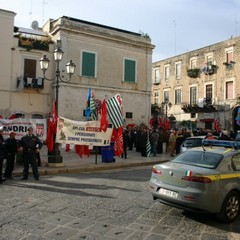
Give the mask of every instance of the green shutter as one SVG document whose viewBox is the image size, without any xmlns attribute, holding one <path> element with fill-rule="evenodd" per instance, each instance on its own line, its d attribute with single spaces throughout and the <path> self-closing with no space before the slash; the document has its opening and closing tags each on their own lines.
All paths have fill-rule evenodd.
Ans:
<svg viewBox="0 0 240 240">
<path fill-rule="evenodd" d="M 129 82 L 133 82 L 134 84 L 136 77 L 136 71 L 135 73 L 136 67 L 136 62 L 132 60 L 125 60 L 125 68 L 124 77 L 124 81 Z"/>
<path fill-rule="evenodd" d="M 93 53 L 83 52 L 82 55 L 82 76 L 93 77 L 95 77 L 95 54 Z"/>
</svg>

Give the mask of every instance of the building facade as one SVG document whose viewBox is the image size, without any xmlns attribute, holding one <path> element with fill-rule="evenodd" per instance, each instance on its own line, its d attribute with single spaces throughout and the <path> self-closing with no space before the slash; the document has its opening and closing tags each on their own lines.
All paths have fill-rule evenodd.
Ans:
<svg viewBox="0 0 240 240">
<path fill-rule="evenodd" d="M 220 125 L 220 129 L 226 129 L 236 131 L 240 130 L 238 123 L 238 111 L 240 96 L 240 73 L 239 69 L 240 63 L 240 36 L 205 47 L 153 63 L 152 68 L 152 106 L 155 111 L 155 117 L 166 117 L 164 110 L 166 106 L 168 109 L 168 117 L 172 122 L 172 126 L 181 127 L 188 125 L 187 127 L 192 127 L 209 129 L 213 129 Z M 164 102 L 171 102 L 170 106 L 162 104 Z"/>
<path fill-rule="evenodd" d="M 58 114 L 61 116 L 75 120 L 86 120 L 84 113 L 86 107 L 87 95 L 89 87 L 94 92 L 95 98 L 100 100 L 107 99 L 119 93 L 123 101 L 123 113 L 127 124 L 137 124 L 149 122 L 151 103 L 151 86 L 152 52 L 154 47 L 151 43 L 149 36 L 127 31 L 64 16 L 54 20 L 50 20 L 40 29 L 37 22 L 33 22 L 32 29 L 26 29 L 14 27 L 14 19 L 15 13 L 8 11 L 0 10 L 0 24 L 5 25 L 1 30 L 1 36 L 8 34 L 4 39 L 7 45 L 1 47 L 1 51 L 4 50 L 4 55 L 7 61 L 0 71 L 1 84 L 0 91 L 6 95 L 3 98 L 5 102 L 2 101 L 2 93 L 0 97 L 0 114 L 6 118 L 13 113 L 22 113 L 27 116 L 38 115 L 47 116 L 52 109 L 52 100 L 55 94 L 55 87 L 52 82 L 42 78 L 43 75 L 39 65 L 39 59 L 45 55 L 50 59 L 50 68 L 45 72 L 48 79 L 55 79 L 56 64 L 54 60 L 53 55 L 57 40 L 61 40 L 64 55 L 62 60 L 59 64 L 61 78 L 67 81 L 67 75 L 65 71 L 66 64 L 71 60 L 76 64 L 76 70 L 69 83 L 60 82 L 59 89 Z M 4 69 L 8 69 L 7 74 L 3 75 Z M 30 43 L 22 42 L 25 40 L 32 42 Z M 5 17 L 7 20 L 2 23 Z"/>
</svg>

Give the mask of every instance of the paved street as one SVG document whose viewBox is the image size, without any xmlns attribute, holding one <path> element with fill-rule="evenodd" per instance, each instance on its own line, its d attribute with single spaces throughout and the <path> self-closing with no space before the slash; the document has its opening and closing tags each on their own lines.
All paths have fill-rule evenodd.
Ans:
<svg viewBox="0 0 240 240">
<path fill-rule="evenodd" d="M 30 179 L 26 181 L 21 181 L 19 177 L 8 181 L 4 184 L 0 185 L 1 192 L 0 199 L 0 240 L 39 240 L 56 239 L 60 240 L 93 239 L 105 240 L 116 239 L 123 240 L 127 239 L 152 240 L 171 239 L 198 240 L 210 240 L 240 239 L 240 219 L 235 223 L 228 225 L 218 223 L 213 215 L 200 215 L 187 213 L 180 210 L 169 207 L 153 201 L 148 189 L 148 182 L 151 172 L 151 166 L 142 167 L 95 172 L 63 175 L 46 175 L 41 177 L 40 182 Z"/>
</svg>

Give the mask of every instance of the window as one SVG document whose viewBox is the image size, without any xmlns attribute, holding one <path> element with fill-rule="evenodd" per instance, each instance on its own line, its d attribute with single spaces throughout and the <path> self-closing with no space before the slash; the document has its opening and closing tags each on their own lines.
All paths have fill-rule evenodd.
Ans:
<svg viewBox="0 0 240 240">
<path fill-rule="evenodd" d="M 164 97 L 163 102 L 169 101 L 169 91 L 164 91 Z"/>
<path fill-rule="evenodd" d="M 124 62 L 124 82 L 126 82 L 135 83 L 136 81 L 136 61 L 127 59 L 125 59 Z"/>
<path fill-rule="evenodd" d="M 159 68 L 155 68 L 154 71 L 154 84 L 156 84 L 156 85 L 160 83 L 160 73 Z"/>
<path fill-rule="evenodd" d="M 196 69 L 197 67 L 197 60 L 195 59 L 191 59 L 190 62 L 190 69 Z"/>
<path fill-rule="evenodd" d="M 37 61 L 32 59 L 24 59 L 24 77 L 29 78 L 36 78 L 36 67 Z"/>
<path fill-rule="evenodd" d="M 169 80 L 170 74 L 170 66 L 165 66 L 164 73 L 165 71 L 165 79 L 166 81 Z"/>
<path fill-rule="evenodd" d="M 41 114 L 32 114 L 31 118 L 36 119 L 43 119 L 45 117 Z"/>
<path fill-rule="evenodd" d="M 228 99 L 233 99 L 233 82 L 231 81 L 227 82 L 226 83 L 226 93 L 225 98 Z"/>
<path fill-rule="evenodd" d="M 181 77 L 181 63 L 177 63 L 175 66 L 175 77 L 176 79 L 180 79 Z"/>
<path fill-rule="evenodd" d="M 190 115 L 191 118 L 196 118 L 196 113 L 191 112 Z"/>
<path fill-rule="evenodd" d="M 237 154 L 233 156 L 232 161 L 233 169 L 236 171 L 240 171 L 240 155 L 238 154 Z"/>
<path fill-rule="evenodd" d="M 208 55 L 206 58 L 207 67 L 208 66 L 209 66 L 213 64 L 213 59 L 212 55 Z"/>
<path fill-rule="evenodd" d="M 157 104 L 159 103 L 159 93 L 158 92 L 154 92 L 154 103 Z"/>
<path fill-rule="evenodd" d="M 233 60 L 233 51 L 232 50 L 228 50 L 227 52 L 226 50 L 226 61 L 229 65 Z"/>
<path fill-rule="evenodd" d="M 212 99 L 213 95 L 212 88 L 213 90 L 212 84 L 208 84 L 207 86 L 206 84 L 206 98 L 208 98 Z"/>
<path fill-rule="evenodd" d="M 195 87 L 190 87 L 190 103 L 191 105 L 196 104 L 196 100 L 198 100 L 196 98 L 197 88 Z"/>
<path fill-rule="evenodd" d="M 126 118 L 131 119 L 133 118 L 133 113 L 131 112 L 126 112 Z"/>
<path fill-rule="evenodd" d="M 82 69 L 81 67 L 82 72 L 81 75 L 87 77 L 96 77 L 96 54 L 94 53 L 87 52 L 83 51 L 82 54 Z"/>
<path fill-rule="evenodd" d="M 181 89 L 176 89 L 175 92 L 175 104 L 180 104 L 181 102 Z"/>
<path fill-rule="evenodd" d="M 33 59 L 26 59 L 28 58 L 24 59 L 24 79 L 23 77 L 24 84 L 24 88 L 42 88 L 44 87 L 44 83 L 43 78 L 40 77 L 36 78 L 36 72 L 37 60 Z M 18 84 L 20 84 L 19 82 Z"/>
</svg>

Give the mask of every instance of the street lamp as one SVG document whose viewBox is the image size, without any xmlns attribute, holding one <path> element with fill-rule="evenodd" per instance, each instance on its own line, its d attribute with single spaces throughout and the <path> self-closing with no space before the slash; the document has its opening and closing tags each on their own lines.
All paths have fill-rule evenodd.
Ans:
<svg viewBox="0 0 240 240">
<path fill-rule="evenodd" d="M 74 73 L 76 66 L 72 61 L 71 59 L 70 62 L 66 64 L 66 69 L 68 76 L 69 74 L 69 79 L 67 80 L 63 80 L 60 75 L 60 71 L 59 66 L 61 59 L 62 61 L 63 53 L 64 53 L 61 48 L 61 40 L 57 40 L 57 47 L 54 52 L 54 59 L 56 63 L 56 69 L 54 78 L 52 79 L 47 78 L 45 74 L 47 69 L 48 69 L 50 61 L 45 54 L 40 60 L 40 67 L 43 72 L 43 77 L 45 80 L 52 81 L 56 91 L 55 95 L 56 107 L 56 113 L 58 117 L 58 109 L 59 83 L 62 82 L 66 83 L 70 82 L 71 78 L 71 77 Z M 62 164 L 62 157 L 58 148 L 58 143 L 55 142 L 55 137 L 57 136 L 54 136 L 54 147 L 53 151 L 48 153 L 48 163 L 57 164 Z"/>
<path fill-rule="evenodd" d="M 165 117 L 167 120 L 168 116 L 168 108 L 169 110 L 172 106 L 172 103 L 168 101 L 170 100 L 167 98 L 164 100 L 165 101 L 161 103 L 161 105 L 164 112 L 164 107 L 165 109 Z"/>
</svg>

